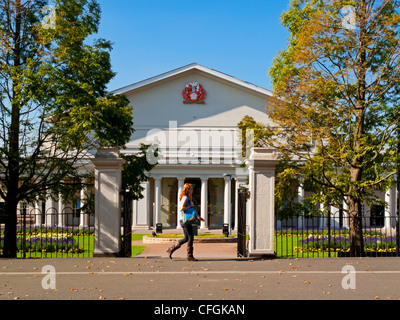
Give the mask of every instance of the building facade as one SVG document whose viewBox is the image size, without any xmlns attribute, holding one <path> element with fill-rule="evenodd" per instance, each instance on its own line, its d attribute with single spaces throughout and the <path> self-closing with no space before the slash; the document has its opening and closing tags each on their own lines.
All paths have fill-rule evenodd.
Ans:
<svg viewBox="0 0 400 320">
<path fill-rule="evenodd" d="M 272 124 L 264 108 L 272 102 L 272 93 L 268 90 L 198 64 L 194 63 L 116 90 L 113 94 L 125 94 L 133 107 L 134 125 L 135 131 L 125 149 L 120 153 L 133 154 L 139 151 L 141 144 L 151 144 L 159 146 L 160 154 L 158 158 L 151 150 L 148 154 L 148 160 L 158 164 L 148 174 L 150 180 L 142 184 L 144 198 L 133 203 L 133 229 L 146 229 L 154 227 L 160 222 L 164 228 L 179 228 L 178 209 L 178 198 L 184 183 L 194 184 L 194 200 L 201 215 L 205 221 L 200 223 L 203 229 L 219 229 L 227 224 L 230 229 L 237 229 L 237 191 L 241 185 L 248 185 L 249 173 L 248 167 L 244 166 L 241 154 L 241 135 L 236 127 L 246 114 L 252 117 L 258 122 Z M 32 216 L 32 224 L 40 225 L 75 226 L 85 227 L 94 225 L 94 215 L 80 210 L 93 192 L 93 188 L 85 189 L 80 192 L 80 199 L 75 203 L 66 203 L 60 195 L 50 197 L 44 202 L 20 203 L 20 213 L 25 208 L 27 213 Z M 377 192 L 378 198 L 385 201 L 387 205 L 370 207 L 363 205 L 363 216 L 366 220 L 366 225 L 386 229 L 395 228 L 397 190 L 393 187 L 385 192 Z M 333 216 L 331 226 L 349 228 L 345 202 L 342 209 L 336 208 L 328 208 Z M 300 217 L 285 222 L 286 227 L 304 228 L 304 220 Z M 298 202 L 310 194 L 300 186 L 298 192 Z M 318 220 L 313 224 L 323 227 L 327 220 Z M 279 228 L 282 221 L 276 221 Z"/>
</svg>

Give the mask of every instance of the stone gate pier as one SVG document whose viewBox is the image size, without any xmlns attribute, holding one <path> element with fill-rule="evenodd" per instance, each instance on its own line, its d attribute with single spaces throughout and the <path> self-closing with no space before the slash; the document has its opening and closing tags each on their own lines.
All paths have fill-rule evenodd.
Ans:
<svg viewBox="0 0 400 320">
<path fill-rule="evenodd" d="M 274 249 L 274 224 L 275 214 L 274 209 L 275 168 L 279 162 L 274 153 L 274 149 L 266 148 L 253 148 L 249 161 L 247 163 L 249 167 L 249 179 L 251 211 L 250 214 L 249 248 L 248 248 L 250 257 L 275 256 Z"/>
<path fill-rule="evenodd" d="M 121 249 L 121 206 L 120 195 L 122 180 L 122 167 L 125 161 L 120 156 L 119 148 L 102 148 L 97 151 L 96 157 L 92 161 L 95 167 L 95 224 L 94 257 L 105 256 L 119 256 Z"/>
</svg>

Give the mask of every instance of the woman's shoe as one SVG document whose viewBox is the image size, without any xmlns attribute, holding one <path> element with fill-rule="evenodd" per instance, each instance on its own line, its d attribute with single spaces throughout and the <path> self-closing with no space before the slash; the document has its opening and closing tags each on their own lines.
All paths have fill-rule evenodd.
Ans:
<svg viewBox="0 0 400 320">
<path fill-rule="evenodd" d="M 180 242 L 178 242 L 176 243 L 169 248 L 167 249 L 167 253 L 169 253 L 169 258 L 172 259 L 172 254 L 182 246 L 178 243 Z"/>
<path fill-rule="evenodd" d="M 187 260 L 190 261 L 198 261 L 198 260 L 194 258 L 193 253 L 193 249 L 195 248 L 191 247 L 188 247 L 187 250 Z"/>
</svg>

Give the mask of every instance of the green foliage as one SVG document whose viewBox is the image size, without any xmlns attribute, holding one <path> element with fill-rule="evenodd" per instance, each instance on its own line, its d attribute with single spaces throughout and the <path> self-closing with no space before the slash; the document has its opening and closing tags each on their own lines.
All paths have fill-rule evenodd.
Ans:
<svg viewBox="0 0 400 320">
<path fill-rule="evenodd" d="M 147 152 L 151 145 L 146 145 L 142 144 L 140 148 L 140 152 L 136 154 L 132 155 L 122 155 L 123 159 L 126 161 L 122 169 L 122 190 L 129 190 L 133 196 L 133 200 L 138 200 L 143 198 L 142 191 L 145 189 L 141 186 L 141 182 L 148 181 L 147 173 L 157 164 L 150 164 L 146 156 Z M 157 156 L 157 151 L 154 155 Z"/>
<path fill-rule="evenodd" d="M 114 96 L 109 96 L 100 100 L 99 103 L 99 110 L 96 115 L 97 117 L 94 128 L 95 135 L 102 146 L 124 146 L 127 141 L 127 138 L 130 138 L 134 131 L 133 126 L 132 109 L 129 105 L 129 101 L 125 96 L 119 95 Z"/>
<path fill-rule="evenodd" d="M 355 203 L 363 200 L 374 201 L 374 191 L 385 190 L 393 183 L 393 176 L 396 172 L 398 159 L 396 130 L 399 122 L 398 99 L 400 80 L 400 62 L 397 58 L 400 52 L 400 20 L 399 1 L 374 2 L 369 0 L 353 1 L 336 0 L 332 1 L 302 0 L 292 0 L 288 9 L 281 17 L 282 24 L 291 32 L 287 48 L 278 54 L 270 71 L 274 89 L 277 99 L 276 104 L 268 108 L 268 112 L 273 121 L 282 129 L 276 130 L 274 136 L 263 143 L 277 147 L 282 156 L 298 160 L 296 175 L 301 174 L 316 193 L 312 200 L 340 206 L 346 198 L 350 199 L 351 210 L 355 209 Z M 344 28 L 342 23 L 345 15 L 340 9 L 349 5 L 354 7 L 355 23 L 353 30 Z M 294 174 L 289 167 L 284 172 L 289 175 Z"/>
<path fill-rule="evenodd" d="M 400 4 L 398 0 L 385 1 L 363 0 L 356 1 L 342 0 L 292 0 L 287 11 L 282 14 L 281 21 L 290 33 L 287 48 L 278 53 L 269 72 L 272 80 L 276 101 L 267 107 L 267 113 L 276 126 L 251 125 L 265 132 L 266 136 L 262 144 L 275 147 L 283 159 L 295 160 L 277 174 L 278 205 L 295 213 L 297 209 L 283 201 L 286 197 L 289 204 L 295 204 L 293 192 L 298 176 L 302 176 L 303 184 L 307 184 L 314 193 L 308 200 L 312 204 L 322 203 L 340 208 L 347 200 L 350 213 L 356 217 L 361 216 L 361 202 L 376 203 L 375 192 L 385 190 L 394 183 L 393 178 L 398 170 L 399 159 L 398 140 L 400 77 Z M 358 219 L 354 219 L 351 226 L 352 238 L 358 249 L 362 249 L 362 229 Z M 346 6 L 353 6 L 350 13 L 341 11 Z M 351 27 L 346 23 L 350 16 Z M 354 245 L 352 253 L 357 251 Z"/>
<path fill-rule="evenodd" d="M 29 200 L 45 194 L 50 188 L 59 193 L 66 178 L 70 181 L 79 181 L 78 177 L 85 178 L 89 176 L 85 169 L 87 154 L 96 147 L 103 146 L 123 147 L 133 133 L 132 109 L 127 98 L 123 96 L 115 96 L 106 94 L 106 86 L 115 75 L 111 68 L 110 53 L 112 49 L 111 43 L 103 39 L 87 40 L 97 32 L 100 21 L 100 7 L 95 0 L 56 0 L 53 7 L 55 16 L 54 25 L 45 28 L 46 10 L 41 10 L 52 3 L 45 0 L 0 0 L 0 43 L 2 50 L 0 54 L 0 68 L 2 75 L 0 79 L 0 109 L 3 129 L 0 138 L 0 169 L 3 174 L 0 195 L 7 203 L 10 199 Z"/>
<path fill-rule="evenodd" d="M 103 39 L 93 39 L 99 27 L 101 10 L 96 0 L 55 0 L 51 2 L 47 0 L 0 0 L 0 120 L 1 124 L 0 137 L 0 167 L 1 177 L 0 198 L 6 202 L 6 212 L 15 217 L 18 203 L 22 200 L 30 201 L 38 197 L 42 199 L 50 192 L 68 194 L 66 187 L 76 184 L 76 188 L 70 194 L 82 187 L 82 178 L 90 178 L 88 171 L 89 157 L 96 147 L 112 146 L 122 148 L 129 140 L 133 132 L 132 108 L 126 97 L 109 95 L 106 91 L 107 85 L 115 75 L 111 68 L 110 53 L 112 49 L 111 43 Z M 6 255 L 15 256 L 15 222 L 6 225 Z"/>
</svg>

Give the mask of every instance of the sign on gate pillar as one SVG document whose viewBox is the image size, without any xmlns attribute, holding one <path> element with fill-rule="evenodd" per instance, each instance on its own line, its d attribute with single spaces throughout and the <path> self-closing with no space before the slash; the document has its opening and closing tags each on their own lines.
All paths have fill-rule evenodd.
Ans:
<svg viewBox="0 0 400 320">
<path fill-rule="evenodd" d="M 248 162 L 249 168 L 250 200 L 251 205 L 249 241 L 249 256 L 271 256 L 275 255 L 274 250 L 274 195 L 275 173 L 275 168 L 279 161 L 278 161 L 273 153 L 274 149 L 264 148 L 253 148 L 250 158 Z"/>
<path fill-rule="evenodd" d="M 102 148 L 97 151 L 96 157 L 92 161 L 95 166 L 95 223 L 94 256 L 116 256 L 120 254 L 121 248 L 121 206 L 120 195 L 122 179 L 121 176 L 122 165 L 124 164 L 124 160 L 120 158 L 119 148 Z"/>
</svg>

